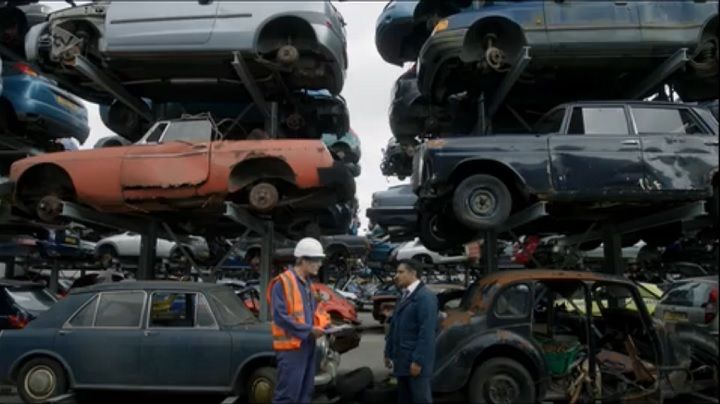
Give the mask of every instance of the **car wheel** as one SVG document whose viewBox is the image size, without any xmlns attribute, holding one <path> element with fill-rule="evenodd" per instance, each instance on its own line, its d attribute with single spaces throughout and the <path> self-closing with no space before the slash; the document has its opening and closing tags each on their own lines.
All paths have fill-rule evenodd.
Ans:
<svg viewBox="0 0 720 404">
<path fill-rule="evenodd" d="M 98 260 L 103 268 L 110 268 L 112 265 L 114 260 L 118 259 L 118 252 L 113 246 L 109 245 L 102 245 L 98 250 Z"/>
<path fill-rule="evenodd" d="M 512 205 L 512 198 L 508 189 L 502 181 L 495 177 L 483 174 L 471 176 L 462 181 L 453 194 L 453 209 L 458 220 L 463 224 L 477 230 L 488 230 L 496 228 L 503 224 L 509 217 Z"/>
<path fill-rule="evenodd" d="M 520 403 L 535 403 L 535 395 L 534 382 L 532 377 L 525 367 L 516 361 L 508 358 L 493 358 L 483 363 L 474 371 L 470 381 L 468 401 L 474 403 L 490 403 L 497 404 Z"/>
<path fill-rule="evenodd" d="M 47 358 L 38 358 L 29 361 L 21 367 L 17 381 L 17 392 L 25 403 L 43 403 L 52 398 L 66 393 L 68 389 L 66 376 L 64 370 L 60 364 L 54 360 Z"/>
<path fill-rule="evenodd" d="M 253 372 L 247 383 L 248 402 L 252 404 L 271 404 L 277 380 L 277 369 L 272 367 L 262 367 Z"/>
<path fill-rule="evenodd" d="M 439 213 L 432 212 L 428 213 L 420 213 L 418 218 L 419 224 L 419 238 L 423 245 L 430 250 L 435 251 L 440 251 L 457 246 L 471 239 L 474 233 L 461 224 L 453 217 L 447 217 Z"/>
</svg>

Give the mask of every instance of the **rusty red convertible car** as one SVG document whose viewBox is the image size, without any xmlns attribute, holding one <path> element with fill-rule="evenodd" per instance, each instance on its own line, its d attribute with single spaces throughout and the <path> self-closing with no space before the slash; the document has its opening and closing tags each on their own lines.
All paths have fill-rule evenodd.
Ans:
<svg viewBox="0 0 720 404">
<path fill-rule="evenodd" d="M 60 212 L 61 200 L 77 202 L 103 212 L 122 213 L 145 212 L 202 211 L 216 209 L 229 199 L 256 212 L 272 213 L 275 208 L 288 206 L 298 209 L 315 209 L 353 199 L 355 190 L 354 180 L 343 164 L 336 161 L 321 140 L 270 139 L 254 140 L 226 140 L 209 119 L 181 119 L 157 122 L 136 145 L 42 155 L 17 161 L 11 167 L 10 179 L 15 182 L 15 203 L 17 207 L 45 221 L 53 221 Z"/>
</svg>

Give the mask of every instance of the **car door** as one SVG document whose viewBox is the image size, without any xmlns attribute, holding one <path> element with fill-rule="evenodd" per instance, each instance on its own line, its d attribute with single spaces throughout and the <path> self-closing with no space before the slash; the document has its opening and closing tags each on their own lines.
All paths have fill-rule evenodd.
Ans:
<svg viewBox="0 0 720 404">
<path fill-rule="evenodd" d="M 142 369 L 143 363 L 140 359 L 140 347 L 142 332 L 140 327 L 147 294 L 143 291 L 107 291 L 91 297 L 58 331 L 55 340 L 55 350 L 65 360 L 73 374 L 76 387 L 99 386 L 136 386 L 143 383 L 141 374 L 137 369 Z"/>
<path fill-rule="evenodd" d="M 637 104 L 630 107 L 633 123 L 642 143 L 645 171 L 645 184 L 649 190 L 684 192 L 690 190 L 704 190 L 709 186 L 708 174 L 718 166 L 718 138 L 693 109 L 674 105 Z"/>
<path fill-rule="evenodd" d="M 174 199 L 190 198 L 196 195 L 198 187 L 206 181 L 209 175 L 210 147 L 213 130 L 212 124 L 206 120 L 167 121 L 167 128 L 157 126 L 158 132 L 151 131 L 144 140 L 145 144 L 138 145 L 128 149 L 123 158 L 121 173 L 121 184 L 124 198 L 129 204 L 136 200 L 146 200 L 163 198 Z"/>
<path fill-rule="evenodd" d="M 644 173 L 640 140 L 631 130 L 628 124 L 627 112 L 623 105 L 590 104 L 573 106 L 569 112 L 564 125 L 563 133 L 549 136 L 552 183 L 558 193 L 572 193 L 578 196 L 594 196 L 598 195 L 609 196 L 637 192 L 641 192 Z"/>
<path fill-rule="evenodd" d="M 639 21 L 637 11 L 636 0 L 545 0 L 544 7 L 548 40 L 557 52 L 571 51 L 596 55 L 600 49 L 589 45 L 599 45 L 604 51 L 611 47 L 614 52 L 605 54 L 612 57 L 623 49 L 617 46 L 625 44 L 629 46 L 639 44 L 641 40 Z"/>
<path fill-rule="evenodd" d="M 185 50 L 198 49 L 209 40 L 215 21 L 217 6 L 217 2 L 208 1 L 204 2 L 193 1 L 157 2 L 114 1 L 109 6 L 106 17 L 105 34 L 108 52 L 133 51 L 139 52 Z"/>
<path fill-rule="evenodd" d="M 637 5 L 643 41 L 653 44 L 653 48 L 657 51 L 664 45 L 669 46 L 668 50 L 675 51 L 677 44 L 695 44 L 699 38 L 700 31 L 712 14 L 718 15 L 717 2 L 705 0 L 665 0 L 661 1 L 651 0 L 644 0 L 640 1 L 634 1 Z"/>
<path fill-rule="evenodd" d="M 212 388 L 227 388 L 230 384 L 230 360 L 232 348 L 231 338 L 228 331 L 220 329 L 204 294 L 184 291 L 156 291 L 151 294 L 151 303 L 148 309 L 148 320 L 142 342 L 142 356 L 146 362 L 142 370 L 144 380 L 148 385 L 168 387 L 172 386 Z"/>
</svg>

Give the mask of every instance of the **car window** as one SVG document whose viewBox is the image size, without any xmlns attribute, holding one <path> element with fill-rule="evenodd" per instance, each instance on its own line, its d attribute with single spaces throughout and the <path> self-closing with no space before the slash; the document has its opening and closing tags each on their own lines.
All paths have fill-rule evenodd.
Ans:
<svg viewBox="0 0 720 404">
<path fill-rule="evenodd" d="M 214 313 L 215 313 L 219 322 L 226 326 L 234 326 L 257 321 L 255 316 L 244 306 L 239 298 L 238 298 L 230 287 L 216 290 L 209 294 L 209 298 L 215 307 Z"/>
<path fill-rule="evenodd" d="M 145 294 L 144 292 L 105 292 L 101 294 L 95 322 L 95 327 L 110 327 L 139 328 Z"/>
<path fill-rule="evenodd" d="M 197 327 L 213 327 L 215 324 L 209 311 L 207 301 L 196 293 L 158 292 L 154 292 L 151 298 L 149 325 L 151 327 L 190 328 Z"/>
<path fill-rule="evenodd" d="M 212 124 L 207 120 L 190 120 L 188 121 L 176 121 L 171 124 L 165 133 L 162 138 L 162 143 L 166 143 L 174 141 L 204 142 L 208 142 L 212 140 Z"/>
<path fill-rule="evenodd" d="M 690 282 L 683 282 L 669 290 L 661 301 L 661 305 L 666 305 L 692 307 L 700 307 L 705 301 L 710 291 L 710 286 L 708 283 Z"/>
<path fill-rule="evenodd" d="M 8 288 L 7 293 L 11 300 L 17 305 L 26 310 L 33 311 L 45 311 L 55 304 L 56 300 L 45 288 L 39 287 L 33 287 L 29 288 Z"/>
<path fill-rule="evenodd" d="M 626 135 L 630 133 L 628 127 L 624 108 L 620 107 L 575 107 L 573 109 L 568 130 L 568 135 Z"/>
<path fill-rule="evenodd" d="M 702 117 L 705 122 L 711 129 L 714 135 L 718 135 L 719 131 L 719 125 L 717 120 L 711 111 L 705 108 L 697 107 L 693 109 Z"/>
<path fill-rule="evenodd" d="M 73 327 L 91 327 L 93 324 L 98 300 L 98 296 L 94 296 L 89 303 L 86 303 L 68 322 L 69 325 Z"/>
<path fill-rule="evenodd" d="M 148 135 L 146 135 L 146 140 L 144 140 L 148 143 L 156 143 L 159 141 L 160 137 L 169 124 L 166 123 L 163 123 L 156 125 Z"/>
<path fill-rule="evenodd" d="M 530 290 L 527 284 L 518 284 L 509 287 L 499 293 L 496 299 L 494 309 L 495 315 L 499 317 L 523 317 L 527 315 L 529 307 Z"/>
<path fill-rule="evenodd" d="M 535 128 L 535 133 L 541 134 L 558 133 L 560 132 L 565 114 L 565 108 L 561 108 L 551 112 L 544 117 L 536 123 Z"/>
<path fill-rule="evenodd" d="M 693 115 L 689 109 L 682 108 L 642 107 L 632 107 L 632 111 L 636 126 L 639 134 L 687 134 L 691 135 L 702 134 L 708 134 L 708 132 L 702 125 L 698 119 Z"/>
</svg>

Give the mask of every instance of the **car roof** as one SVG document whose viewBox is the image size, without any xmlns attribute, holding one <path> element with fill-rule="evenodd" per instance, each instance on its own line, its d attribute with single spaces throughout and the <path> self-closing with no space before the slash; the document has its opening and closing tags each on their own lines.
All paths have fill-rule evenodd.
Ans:
<svg viewBox="0 0 720 404">
<path fill-rule="evenodd" d="M 70 294 L 89 293 L 108 291 L 139 290 L 162 290 L 185 291 L 191 291 L 193 292 L 227 288 L 229 287 L 223 284 L 191 282 L 171 281 L 123 281 L 121 282 L 110 282 L 93 285 L 72 290 Z"/>
<path fill-rule="evenodd" d="M 701 282 L 714 283 L 718 283 L 718 276 L 716 275 L 706 275 L 708 276 L 693 277 L 681 279 L 676 282 L 676 283 Z"/>
<path fill-rule="evenodd" d="M 481 278 L 479 282 L 484 284 L 496 282 L 503 284 L 519 281 L 528 280 L 548 280 L 589 281 L 593 282 L 600 281 L 610 281 L 631 284 L 631 282 L 623 278 L 617 276 L 586 271 L 571 271 L 555 269 L 534 269 L 532 270 L 520 270 L 500 271 L 489 274 Z"/>
<path fill-rule="evenodd" d="M 560 107 L 566 106 L 587 105 L 638 105 L 663 106 L 686 107 L 690 108 L 692 107 L 696 107 L 696 105 L 691 105 L 667 101 L 654 101 L 632 100 L 590 100 L 586 101 L 579 101 L 564 103 L 557 106 Z"/>
</svg>

